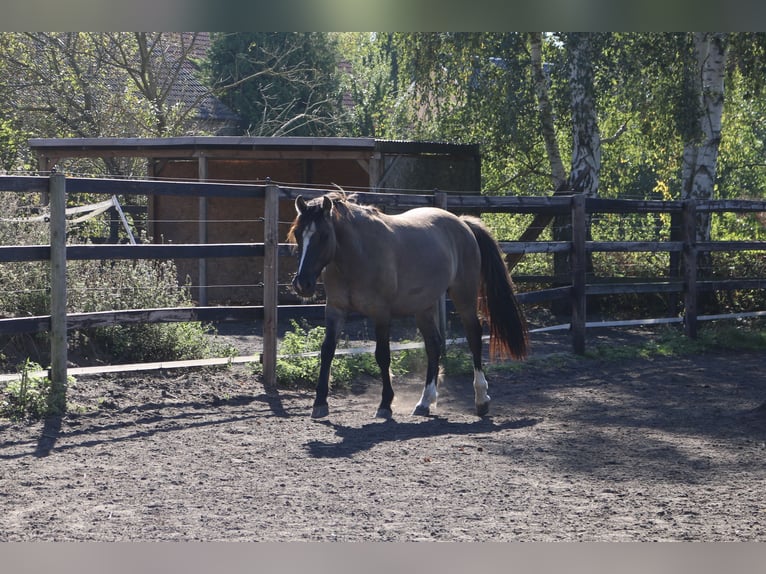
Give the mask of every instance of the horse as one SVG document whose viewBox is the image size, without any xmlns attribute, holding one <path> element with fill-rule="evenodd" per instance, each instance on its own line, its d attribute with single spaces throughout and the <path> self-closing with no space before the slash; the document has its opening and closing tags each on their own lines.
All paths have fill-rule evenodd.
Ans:
<svg viewBox="0 0 766 574">
<path fill-rule="evenodd" d="M 490 336 L 490 359 L 497 357 L 523 359 L 528 351 L 528 333 L 526 321 L 514 294 L 514 288 L 497 242 L 478 218 L 456 215 L 436 207 L 421 207 L 390 216 L 372 206 L 360 205 L 355 196 L 340 192 L 332 192 L 307 202 L 301 195 L 295 199 L 296 216 L 288 233 L 288 242 L 297 245 L 298 269 L 292 280 L 292 287 L 298 296 L 306 301 L 315 295 L 318 277 L 323 274 L 325 293 L 325 333 L 321 349 L 320 370 L 311 417 L 318 420 L 329 415 L 328 390 L 331 365 L 344 322 L 349 311 L 365 315 L 373 321 L 376 341 L 375 358 L 381 372 L 382 398 L 375 417 L 392 419 L 393 390 L 390 371 L 390 328 L 393 317 L 413 316 L 424 341 L 427 357 L 426 382 L 412 415 L 429 416 L 436 406 L 442 338 L 438 324 L 438 312 L 441 295 L 448 293 L 462 322 L 473 361 L 476 415 L 483 417 L 489 413 L 490 397 L 482 363 L 482 324 L 479 313 L 488 321 Z"/>
</svg>

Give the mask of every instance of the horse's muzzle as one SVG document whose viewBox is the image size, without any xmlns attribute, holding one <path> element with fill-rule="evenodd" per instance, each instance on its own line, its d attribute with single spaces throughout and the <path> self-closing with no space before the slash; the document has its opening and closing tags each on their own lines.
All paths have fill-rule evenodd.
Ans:
<svg viewBox="0 0 766 574">
<path fill-rule="evenodd" d="M 308 298 L 312 297 L 315 293 L 316 289 L 316 281 L 312 280 L 301 279 L 299 275 L 296 275 L 292 281 L 292 286 L 294 290 L 300 297 L 304 298 Z"/>
</svg>

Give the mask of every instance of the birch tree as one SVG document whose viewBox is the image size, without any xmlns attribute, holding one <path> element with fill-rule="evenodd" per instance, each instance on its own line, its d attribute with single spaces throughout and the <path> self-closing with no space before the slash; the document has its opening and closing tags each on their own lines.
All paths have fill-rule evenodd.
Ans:
<svg viewBox="0 0 766 574">
<path fill-rule="evenodd" d="M 727 55 L 728 33 L 697 32 L 693 34 L 693 43 L 692 72 L 689 77 L 690 91 L 694 98 L 690 103 L 694 112 L 688 133 L 684 144 L 682 170 L 683 199 L 707 200 L 713 198 L 716 179 L 718 154 L 721 137 L 722 119 L 724 104 L 724 80 Z M 709 241 L 711 232 L 711 217 L 709 213 L 699 213 L 696 228 L 697 241 Z"/>
</svg>

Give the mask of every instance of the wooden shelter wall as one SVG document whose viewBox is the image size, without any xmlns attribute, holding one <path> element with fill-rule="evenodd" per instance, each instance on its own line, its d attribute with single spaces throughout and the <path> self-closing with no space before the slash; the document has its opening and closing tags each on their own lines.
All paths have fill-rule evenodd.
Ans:
<svg viewBox="0 0 766 574">
<path fill-rule="evenodd" d="M 219 181 L 255 182 L 270 178 L 276 182 L 290 182 L 297 184 L 330 186 L 334 183 L 350 189 L 369 186 L 368 173 L 354 160 L 234 160 L 210 158 L 207 163 L 208 180 Z M 264 241 L 264 199 L 214 198 L 207 199 L 207 235 L 209 243 L 243 243 Z M 208 300 L 212 302 L 245 303 L 261 300 L 263 276 L 259 266 L 246 258 L 207 259 Z M 199 200 L 177 196 L 155 196 L 150 202 L 151 235 L 155 243 L 199 243 Z M 198 179 L 199 162 L 194 160 L 164 161 L 154 176 L 166 179 Z M 193 286 L 199 285 L 199 266 L 196 260 L 181 259 L 176 262 L 180 282 L 190 281 Z M 279 202 L 279 236 L 281 241 L 286 241 L 289 228 L 295 216 L 294 206 L 289 202 Z M 280 261 L 279 278 L 280 284 L 288 284 L 296 270 L 295 260 L 284 259 Z M 196 297 L 197 289 L 193 287 L 192 294 Z"/>
</svg>

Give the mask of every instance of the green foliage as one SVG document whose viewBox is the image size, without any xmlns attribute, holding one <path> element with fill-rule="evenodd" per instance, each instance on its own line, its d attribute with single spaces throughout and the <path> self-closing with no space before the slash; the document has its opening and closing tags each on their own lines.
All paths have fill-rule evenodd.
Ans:
<svg viewBox="0 0 766 574">
<path fill-rule="evenodd" d="M 216 88 L 222 101 L 241 116 L 245 133 L 261 136 L 322 136 L 337 135 L 337 123 L 341 113 L 340 108 L 341 96 L 335 43 L 332 35 L 316 32 L 236 32 L 213 34 L 206 71 L 210 84 Z"/>
<path fill-rule="evenodd" d="M 19 379 L 8 383 L 0 399 L 0 417 L 8 418 L 14 420 L 38 419 L 47 416 L 49 411 L 50 380 L 46 377 L 31 376 L 33 372 L 42 370 L 42 366 L 27 359 L 20 367 Z"/>
<path fill-rule="evenodd" d="M 310 328 L 306 325 L 291 320 L 291 329 L 286 332 L 280 344 L 276 369 L 278 383 L 286 385 L 315 385 L 319 377 L 320 359 L 319 354 L 325 333 L 325 327 L 318 327 Z M 379 371 L 374 359 L 368 352 L 359 354 L 337 355 L 333 361 L 332 374 L 332 380 L 334 385 L 343 385 L 348 383 L 356 377 L 363 374 L 376 375 Z M 348 348 L 348 344 L 340 343 L 339 348 Z"/>
<path fill-rule="evenodd" d="M 280 344 L 276 369 L 278 383 L 285 385 L 315 386 L 318 379 L 320 366 L 319 354 L 325 333 L 325 327 L 309 327 L 292 320 L 291 329 L 286 332 Z M 378 377 L 381 373 L 372 352 L 361 352 L 349 354 L 336 354 L 333 361 L 331 375 L 334 385 L 342 386 L 363 375 Z M 392 352 L 390 371 L 395 376 L 413 372 L 424 372 L 427 365 L 425 349 L 417 348 Z M 447 373 L 465 373 L 472 372 L 472 362 L 469 355 L 463 349 L 449 348 L 441 363 Z M 342 349 L 351 349 L 348 341 L 341 341 L 337 348 Z"/>
<path fill-rule="evenodd" d="M 73 262 L 68 270 L 69 276 L 70 307 L 81 312 L 94 312 L 115 309 L 138 309 L 193 306 L 188 288 L 177 284 L 177 270 L 173 262 L 137 260 L 108 262 L 92 261 Z M 115 361 L 135 361 L 182 360 L 208 357 L 229 351 L 216 345 L 208 335 L 210 328 L 198 322 L 120 325 L 96 328 L 77 337 L 80 344 L 91 348 Z"/>
<path fill-rule="evenodd" d="M 606 344 L 593 346 L 586 351 L 586 356 L 593 359 L 606 360 L 620 360 L 658 356 L 675 356 L 731 350 L 766 350 L 766 328 L 762 320 L 742 320 L 735 324 L 725 322 L 704 324 L 699 330 L 697 339 L 689 339 L 680 328 L 667 327 L 660 329 L 655 337 L 648 337 L 644 343 L 638 345 L 620 346 Z"/>
<path fill-rule="evenodd" d="M 189 306 L 193 304 L 188 287 L 178 285 L 177 270 L 172 261 L 69 261 L 67 268 L 68 296 L 68 311 L 73 313 L 115 310 Z M 178 360 L 208 357 L 232 352 L 216 344 L 209 336 L 210 328 L 197 322 L 183 323 L 120 325 L 96 328 L 87 332 L 77 333 L 72 337 L 71 350 L 102 358 L 107 355 L 110 361 Z M 50 293 L 48 264 L 44 262 L 0 263 L 0 314 L 11 317 L 50 314 Z M 31 245 L 48 243 L 47 224 L 32 222 L 0 223 L 0 245 Z M 9 218 L 29 215 L 32 197 L 3 192 L 0 196 L 0 212 Z"/>
</svg>

